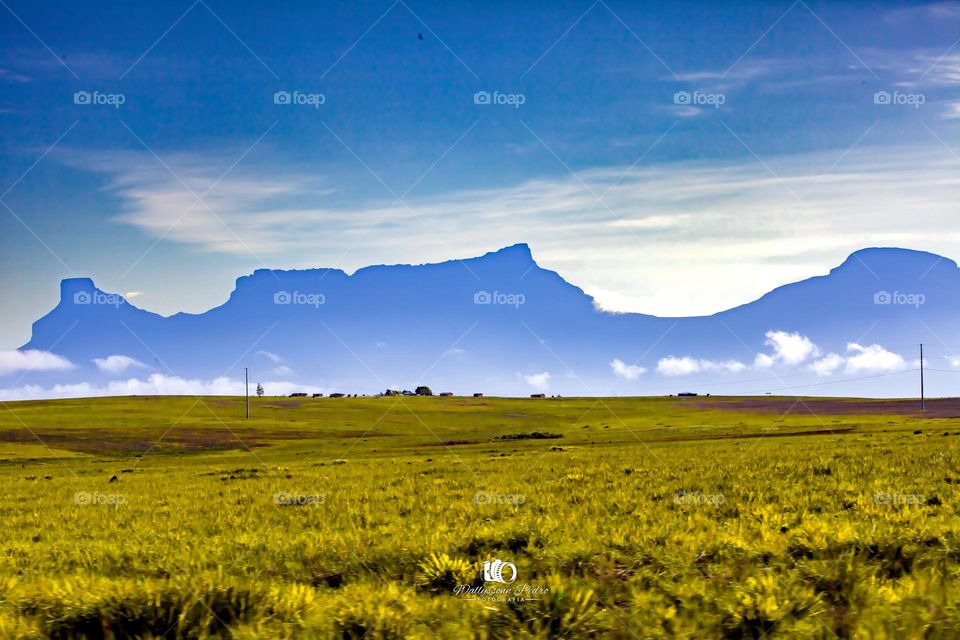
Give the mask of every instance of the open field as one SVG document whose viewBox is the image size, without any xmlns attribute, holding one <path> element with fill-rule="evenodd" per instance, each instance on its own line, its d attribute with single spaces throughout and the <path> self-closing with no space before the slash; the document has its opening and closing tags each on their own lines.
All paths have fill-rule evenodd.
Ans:
<svg viewBox="0 0 960 640">
<path fill-rule="evenodd" d="M 249 422 L 236 398 L 141 397 L 8 403 L 0 413 L 0 547 L 0 637 L 291 638 L 765 638 L 960 638 L 960 518 L 956 509 L 960 472 L 960 403 L 935 400 L 922 418 L 915 402 L 770 398 L 580 398 L 546 399 L 446 398 L 254 399 Z M 483 562 L 498 559 L 517 565 L 514 584 L 485 583 L 487 588 L 510 588 L 511 594 L 477 594 Z"/>
</svg>

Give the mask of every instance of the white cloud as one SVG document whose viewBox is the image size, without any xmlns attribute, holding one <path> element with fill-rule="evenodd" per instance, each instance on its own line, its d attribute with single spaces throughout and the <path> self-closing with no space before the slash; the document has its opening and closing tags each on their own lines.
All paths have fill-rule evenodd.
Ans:
<svg viewBox="0 0 960 640">
<path fill-rule="evenodd" d="M 721 369 L 733 373 L 737 373 L 747 368 L 747 366 L 741 362 L 733 360 L 730 360 L 717 363 L 708 361 L 708 369 Z"/>
<path fill-rule="evenodd" d="M 0 400 L 8 401 L 17 400 L 138 395 L 196 395 L 203 396 L 212 395 L 241 396 L 244 392 L 244 381 L 222 377 L 210 380 L 188 379 L 156 373 L 145 379 L 135 378 L 111 381 L 104 385 L 96 385 L 88 383 L 67 384 L 44 388 L 37 385 L 27 385 L 11 389 L 0 390 Z M 292 392 L 325 393 L 329 391 L 323 388 L 280 381 L 270 381 L 262 383 L 267 395 L 287 395 Z"/>
<path fill-rule="evenodd" d="M 111 355 L 105 358 L 95 358 L 93 361 L 99 370 L 113 374 L 117 374 L 121 373 L 127 369 L 133 367 L 146 367 L 143 363 L 131 357 L 124 355 Z"/>
<path fill-rule="evenodd" d="M 130 291 L 123 294 L 124 299 L 128 301 L 145 295 L 143 291 Z"/>
<path fill-rule="evenodd" d="M 774 352 L 770 358 L 774 361 L 789 365 L 797 365 L 812 357 L 818 356 L 820 352 L 818 347 L 807 337 L 796 332 L 790 333 L 780 330 L 775 331 L 771 330 L 765 333 L 766 340 L 765 344 L 773 348 Z M 769 366 L 764 359 L 764 366 Z"/>
<path fill-rule="evenodd" d="M 284 361 L 282 357 L 269 351 L 261 350 L 256 353 L 256 355 L 265 357 L 271 361 L 275 363 L 279 363 Z"/>
<path fill-rule="evenodd" d="M 831 352 L 821 359 L 817 360 L 810 364 L 809 369 L 818 375 L 830 375 L 844 366 L 845 358 L 838 354 Z"/>
<path fill-rule="evenodd" d="M 960 369 L 960 356 L 948 356 L 947 359 L 950 367 L 956 369 Z"/>
<path fill-rule="evenodd" d="M 830 375 L 842 369 L 847 375 L 884 373 L 900 371 L 911 365 L 900 355 L 890 351 L 876 343 L 866 346 L 852 342 L 847 344 L 848 357 L 831 352 L 824 357 L 811 363 L 808 367 L 810 371 L 822 376 Z M 956 363 L 960 366 L 960 358 Z M 914 365 L 919 366 L 918 360 Z"/>
<path fill-rule="evenodd" d="M 614 359 L 609 364 L 615 375 L 626 380 L 635 380 L 647 370 L 645 368 L 635 365 L 628 365 L 618 359 Z"/>
<path fill-rule="evenodd" d="M 520 376 L 531 386 L 536 389 L 543 391 L 548 389 L 551 376 L 550 372 L 542 372 L 538 373 L 530 374 Z"/>
<path fill-rule="evenodd" d="M 688 357 L 677 358 L 678 357 L 671 356 L 658 360 L 657 371 L 663 375 L 672 376 L 685 375 L 700 372 L 700 368 L 699 361 Z"/>
<path fill-rule="evenodd" d="M 927 147 L 855 147 L 836 166 L 838 150 L 764 158 L 763 166 L 752 158 L 742 161 L 693 161 L 643 166 L 584 169 L 571 176 L 533 178 L 503 188 L 465 190 L 406 201 L 412 211 L 394 209 L 390 200 L 335 205 L 323 196 L 327 178 L 317 171 L 308 176 L 277 166 L 240 167 L 203 198 L 221 218 L 196 205 L 181 221 L 182 212 L 194 205 L 193 196 L 148 154 L 80 155 L 65 160 L 110 176 L 110 189 L 121 199 L 124 212 L 119 221 L 139 228 L 151 236 L 213 252 L 248 255 L 251 250 L 282 266 L 334 266 L 349 270 L 370 264 L 413 263 L 468 257 L 522 239 L 531 243 L 538 261 L 597 297 L 600 308 L 671 315 L 711 313 L 753 300 L 777 286 L 826 271 L 863 246 L 912 246 L 948 255 L 960 255 L 960 221 L 952 204 L 960 200 L 958 161 L 934 141 Z M 235 157 L 174 153 L 168 163 L 195 192 L 204 193 Z M 365 234 L 380 219 L 390 221 L 390 233 Z M 915 211 L 926 223 L 919 226 L 902 211 Z M 462 234 L 463 220 L 470 220 L 477 234 Z M 363 239 L 356 250 L 343 257 L 342 248 Z M 603 192 L 605 207 L 595 207 L 595 194 Z M 422 235 L 423 224 L 431 228 L 430 238 Z M 211 292 L 210 307 L 221 301 Z M 793 194 L 804 194 L 802 207 Z M 320 223 L 326 233 L 314 233 Z M 578 238 L 573 249 L 568 238 Z"/>
<path fill-rule="evenodd" d="M 669 356 L 658 360 L 657 371 L 663 375 L 670 376 L 676 376 L 715 371 L 731 373 L 738 373 L 747 368 L 744 363 L 734 360 L 720 361 L 720 362 L 702 359 L 695 359 L 688 356 L 681 357 Z"/>
<path fill-rule="evenodd" d="M 897 371 L 907 368 L 907 364 L 903 357 L 887 350 L 878 344 L 863 346 L 857 343 L 849 343 L 847 346 L 848 352 L 856 354 L 848 357 L 846 365 L 845 372 L 850 374 L 867 373 L 876 373 Z"/>
<path fill-rule="evenodd" d="M 271 370 L 272 375 L 281 376 L 285 376 L 294 372 L 289 366 L 282 365 Z"/>
<path fill-rule="evenodd" d="M 74 365 L 67 359 L 50 352 L 30 349 L 32 350 L 16 350 L 0 351 L 0 375 L 23 371 L 50 371 L 71 369 Z"/>
<path fill-rule="evenodd" d="M 768 368 L 772 367 L 775 363 L 775 359 L 771 356 L 765 353 L 758 353 L 755 358 L 754 365 L 757 368 Z"/>
</svg>

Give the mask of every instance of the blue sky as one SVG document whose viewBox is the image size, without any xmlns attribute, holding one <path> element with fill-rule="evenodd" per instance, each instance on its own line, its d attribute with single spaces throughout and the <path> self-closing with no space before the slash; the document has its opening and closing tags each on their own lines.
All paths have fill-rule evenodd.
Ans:
<svg viewBox="0 0 960 640">
<path fill-rule="evenodd" d="M 2 0 L 0 23 L 0 263 L 5 273 L 0 348 L 15 348 L 28 340 L 30 323 L 55 305 L 61 277 L 91 276 L 103 290 L 125 293 L 139 306 L 162 313 L 204 310 L 226 300 L 236 277 L 262 267 L 334 266 L 352 270 L 367 264 L 434 262 L 527 241 L 541 265 L 558 271 L 611 309 L 682 315 L 714 312 L 755 298 L 776 285 L 824 272 L 863 245 L 904 246 L 960 257 L 956 203 L 960 194 L 960 5 L 953 3 L 624 3 L 482 3 L 372 2 L 368 3 L 126 2 L 56 3 Z M 276 92 L 285 92 L 306 104 L 275 104 Z"/>
</svg>

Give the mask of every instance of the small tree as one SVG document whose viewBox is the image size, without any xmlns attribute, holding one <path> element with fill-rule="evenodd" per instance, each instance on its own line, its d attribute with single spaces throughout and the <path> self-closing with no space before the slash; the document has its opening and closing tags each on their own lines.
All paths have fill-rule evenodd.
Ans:
<svg viewBox="0 0 960 640">
<path fill-rule="evenodd" d="M 257 385 L 256 391 L 256 395 L 261 398 L 264 394 L 264 390 L 261 384 L 259 382 Z"/>
<path fill-rule="evenodd" d="M 421 396 L 433 396 L 431 389 L 429 387 L 421 385 L 421 386 L 416 387 L 415 391 L 416 395 Z"/>
</svg>

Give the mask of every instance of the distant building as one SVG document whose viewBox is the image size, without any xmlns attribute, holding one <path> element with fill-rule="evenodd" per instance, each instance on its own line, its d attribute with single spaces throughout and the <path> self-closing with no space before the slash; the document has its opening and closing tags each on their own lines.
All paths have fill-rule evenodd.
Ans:
<svg viewBox="0 0 960 640">
<path fill-rule="evenodd" d="M 345 394 L 341 393 L 332 393 L 328 396 L 331 398 L 341 398 L 345 397 Z"/>
<path fill-rule="evenodd" d="M 545 394 L 541 393 L 537 394 L 531 394 L 530 398 L 544 398 L 546 397 Z"/>
<path fill-rule="evenodd" d="M 438 395 L 441 397 L 450 397 L 454 395 L 452 392 L 442 392 Z"/>
<path fill-rule="evenodd" d="M 485 395 L 482 393 L 475 393 L 474 392 L 473 397 L 478 398 L 482 397 Z"/>
<path fill-rule="evenodd" d="M 682 392 L 677 394 L 680 397 L 695 397 L 699 394 L 692 392 Z"/>
<path fill-rule="evenodd" d="M 324 394 L 322 393 L 315 393 L 311 396 L 315 398 L 320 398 L 324 397 Z"/>
<path fill-rule="evenodd" d="M 290 394 L 290 397 L 307 397 L 308 394 L 304 392 L 296 392 Z"/>
</svg>

